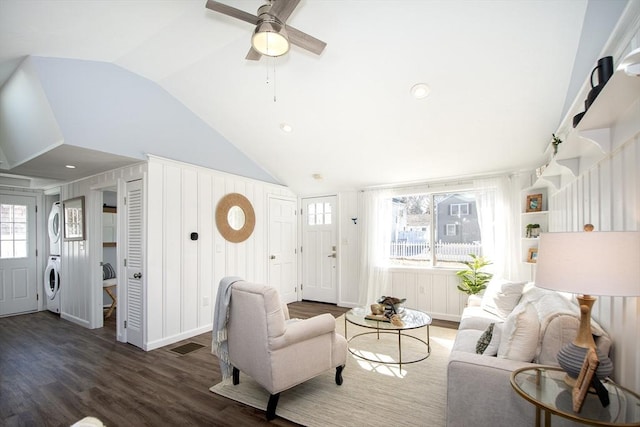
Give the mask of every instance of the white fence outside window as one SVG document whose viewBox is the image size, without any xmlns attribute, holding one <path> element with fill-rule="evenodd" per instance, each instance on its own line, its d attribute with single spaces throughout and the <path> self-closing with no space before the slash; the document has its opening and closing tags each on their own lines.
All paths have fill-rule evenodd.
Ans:
<svg viewBox="0 0 640 427">
<path fill-rule="evenodd" d="M 436 259 L 440 261 L 465 261 L 470 260 L 469 254 L 481 256 L 482 252 L 482 245 L 478 243 L 451 243 L 437 242 L 435 246 Z M 397 259 L 428 260 L 432 258 L 431 248 L 427 242 L 416 243 L 400 242 L 392 242 L 390 250 L 390 258 Z"/>
</svg>

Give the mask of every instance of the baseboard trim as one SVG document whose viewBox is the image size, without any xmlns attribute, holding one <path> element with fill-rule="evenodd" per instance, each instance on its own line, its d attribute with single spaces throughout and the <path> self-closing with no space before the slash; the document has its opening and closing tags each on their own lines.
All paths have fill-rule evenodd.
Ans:
<svg viewBox="0 0 640 427">
<path fill-rule="evenodd" d="M 143 347 L 145 351 L 150 351 L 162 347 L 173 344 L 180 341 L 208 332 L 212 330 L 212 323 L 204 326 L 197 328 L 168 337 L 146 343 Z"/>
</svg>

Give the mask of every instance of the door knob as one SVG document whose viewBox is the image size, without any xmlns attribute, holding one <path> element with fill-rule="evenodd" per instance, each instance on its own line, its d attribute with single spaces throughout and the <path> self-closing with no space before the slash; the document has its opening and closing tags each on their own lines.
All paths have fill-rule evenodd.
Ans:
<svg viewBox="0 0 640 427">
<path fill-rule="evenodd" d="M 276 259 L 276 256 L 275 255 L 271 255 L 270 258 L 272 260 Z"/>
<path fill-rule="evenodd" d="M 135 273 L 134 275 L 133 273 L 133 278 L 136 279 L 140 279 L 142 277 L 142 273 Z"/>
</svg>

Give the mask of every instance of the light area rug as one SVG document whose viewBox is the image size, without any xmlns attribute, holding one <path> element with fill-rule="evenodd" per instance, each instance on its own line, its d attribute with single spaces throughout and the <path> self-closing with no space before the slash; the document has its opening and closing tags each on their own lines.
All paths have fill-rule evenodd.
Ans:
<svg viewBox="0 0 640 427">
<path fill-rule="evenodd" d="M 365 361 L 348 352 L 346 368 L 343 372 L 344 383 L 340 386 L 335 384 L 335 370 L 331 370 L 295 387 L 281 393 L 276 412 L 278 416 L 309 427 L 344 426 L 354 427 L 383 425 L 414 426 L 445 426 L 446 392 L 446 367 L 451 347 L 455 338 L 456 330 L 430 326 L 431 355 L 426 359 L 416 363 L 402 365 L 401 371 L 397 364 L 384 364 Z M 259 409 L 266 410 L 269 394 L 249 377 L 241 373 L 239 385 L 235 386 L 230 383 L 220 383 L 210 388 L 212 392 Z M 351 349 L 375 360 L 398 360 L 398 335 L 385 334 L 378 339 L 374 333 L 358 337 L 349 344 Z M 425 345 L 416 340 L 403 338 L 403 361 L 414 359 L 425 352 Z M 371 331 L 348 323 L 348 339 L 358 333 Z M 338 333 L 344 335 L 344 315 L 336 319 Z M 426 340 L 426 328 L 410 331 L 415 336 Z"/>
</svg>

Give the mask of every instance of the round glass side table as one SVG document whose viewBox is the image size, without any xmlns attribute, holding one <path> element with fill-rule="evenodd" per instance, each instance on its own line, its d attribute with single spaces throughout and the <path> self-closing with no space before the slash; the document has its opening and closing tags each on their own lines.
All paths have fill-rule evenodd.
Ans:
<svg viewBox="0 0 640 427">
<path fill-rule="evenodd" d="M 535 425 L 540 427 L 542 422 L 541 411 L 544 411 L 544 427 L 551 427 L 551 413 L 586 425 L 601 426 L 640 426 L 640 396 L 629 390 L 610 381 L 603 381 L 603 385 L 608 389 L 610 404 L 604 408 L 596 394 L 588 393 L 581 410 L 578 414 L 572 410 L 572 388 L 564 382 L 565 373 L 560 367 L 538 366 L 522 368 L 514 371 L 511 376 L 511 384 L 515 391 L 522 397 L 535 405 L 536 409 L 536 416 Z"/>
</svg>

